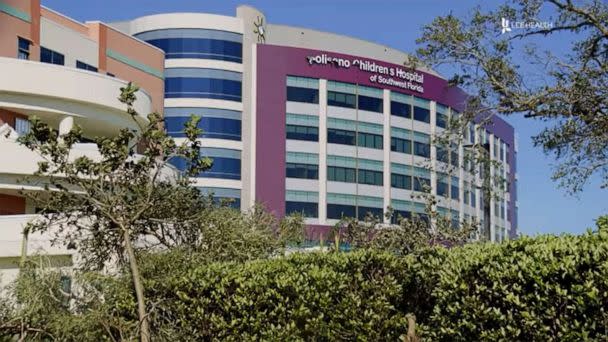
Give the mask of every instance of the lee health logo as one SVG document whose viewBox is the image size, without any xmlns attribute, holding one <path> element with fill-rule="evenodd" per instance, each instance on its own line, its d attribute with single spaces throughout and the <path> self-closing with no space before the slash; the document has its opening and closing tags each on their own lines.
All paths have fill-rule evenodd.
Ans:
<svg viewBox="0 0 608 342">
<path fill-rule="evenodd" d="M 501 30 L 501 34 L 503 34 L 507 32 L 511 32 L 512 30 L 509 24 L 509 20 L 505 18 L 501 18 L 501 24 L 502 28 Z"/>
<path fill-rule="evenodd" d="M 515 21 L 511 22 L 510 20 L 503 17 L 501 20 L 501 34 L 506 34 L 504 33 L 510 32 L 514 29 L 539 29 L 544 30 L 553 28 L 553 22 L 541 21 Z"/>
</svg>

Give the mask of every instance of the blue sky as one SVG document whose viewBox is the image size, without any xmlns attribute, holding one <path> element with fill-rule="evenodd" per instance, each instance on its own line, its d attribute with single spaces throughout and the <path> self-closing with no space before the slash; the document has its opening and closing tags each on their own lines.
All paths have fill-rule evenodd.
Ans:
<svg viewBox="0 0 608 342">
<path fill-rule="evenodd" d="M 415 39 L 419 36 L 421 27 L 432 21 L 435 16 L 450 14 L 464 16 L 482 1 L 396 0 L 306 0 L 270 0 L 252 1 L 218 0 L 109 0 L 85 1 L 63 0 L 42 0 L 42 4 L 80 21 L 99 20 L 106 22 L 125 20 L 144 15 L 167 12 L 204 12 L 228 15 L 235 15 L 237 5 L 246 4 L 259 8 L 266 15 L 268 22 L 299 26 L 338 33 L 372 41 L 408 52 L 416 50 Z M 519 228 L 525 234 L 550 233 L 579 233 L 594 225 L 594 219 L 603 214 L 608 214 L 608 190 L 600 190 L 597 182 L 593 182 L 577 197 L 570 197 L 550 179 L 553 158 L 544 156 L 540 149 L 533 147 L 531 137 L 543 129 L 543 123 L 516 116 L 505 118 L 514 126 L 519 137 L 518 171 L 519 177 Z M 549 38 L 543 46 L 564 51 L 567 47 L 562 39 Z M 484 6 L 493 6 L 497 1 L 483 1 Z"/>
</svg>

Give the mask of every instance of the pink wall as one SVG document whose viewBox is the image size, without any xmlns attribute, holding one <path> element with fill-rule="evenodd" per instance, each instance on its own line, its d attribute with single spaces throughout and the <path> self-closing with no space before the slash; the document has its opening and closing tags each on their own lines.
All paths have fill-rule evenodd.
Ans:
<svg viewBox="0 0 608 342">
<path fill-rule="evenodd" d="M 9 195 L 0 194 L 0 215 L 14 215 L 25 214 L 25 198 Z"/>
<path fill-rule="evenodd" d="M 0 56 L 15 58 L 17 57 L 17 52 L 18 36 L 26 39 L 31 40 L 30 24 L 24 21 L 4 13 L 0 11 Z"/>
</svg>

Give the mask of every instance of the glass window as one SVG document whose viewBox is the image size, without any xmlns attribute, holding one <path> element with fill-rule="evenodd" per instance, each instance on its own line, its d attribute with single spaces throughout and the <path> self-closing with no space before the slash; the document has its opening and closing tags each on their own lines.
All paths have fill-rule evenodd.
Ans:
<svg viewBox="0 0 608 342">
<path fill-rule="evenodd" d="M 115 74 L 108 72 L 107 71 L 106 75 L 111 77 L 115 77 Z"/>
<path fill-rule="evenodd" d="M 18 38 L 18 49 L 17 58 L 20 59 L 29 60 L 30 52 L 30 47 L 31 43 L 29 40 L 19 37 Z"/>
<path fill-rule="evenodd" d="M 328 143 L 342 144 L 347 145 L 355 145 L 355 141 L 356 133 L 352 131 L 328 128 Z"/>
<path fill-rule="evenodd" d="M 209 117 L 203 115 L 198 123 L 197 127 L 202 130 L 202 134 L 198 136 L 204 138 L 211 138 L 241 141 L 241 120 L 223 118 Z M 165 117 L 165 127 L 167 134 L 173 137 L 185 137 L 184 128 L 185 124 L 190 121 L 190 117 Z"/>
<path fill-rule="evenodd" d="M 413 214 L 409 211 L 401 210 L 395 210 L 393 211 L 393 215 L 391 218 L 391 223 L 395 224 L 399 224 L 400 223 L 402 219 L 411 219 L 412 215 Z"/>
<path fill-rule="evenodd" d="M 163 39 L 157 39 L 147 40 L 148 43 L 157 47 L 163 50 L 167 59 L 185 58 L 206 59 L 221 60 L 239 63 L 242 63 L 242 43 L 238 42 L 214 39 L 196 38 L 167 38 Z"/>
<path fill-rule="evenodd" d="M 447 126 L 448 116 L 444 114 L 437 112 L 436 115 L 436 125 L 437 127 L 446 128 Z"/>
<path fill-rule="evenodd" d="M 356 95 L 352 94 L 338 92 L 332 91 L 328 91 L 327 97 L 327 105 L 334 106 L 350 108 L 356 108 Z"/>
<path fill-rule="evenodd" d="M 365 218 L 368 214 L 372 215 L 377 218 L 382 219 L 384 214 L 383 210 L 382 208 L 366 207 L 360 206 L 357 208 L 358 214 L 358 220 L 364 220 Z"/>
<path fill-rule="evenodd" d="M 64 65 L 64 55 L 60 53 L 54 51 L 43 47 L 41 47 L 40 57 L 40 61 L 46 63 L 54 64 L 59 65 Z"/>
<path fill-rule="evenodd" d="M 449 195 L 449 187 L 447 183 L 438 177 L 437 182 L 437 195 L 445 197 L 448 197 Z"/>
<path fill-rule="evenodd" d="M 289 178 L 312 179 L 318 179 L 318 165 L 307 164 L 297 163 L 286 163 L 286 177 Z"/>
<path fill-rule="evenodd" d="M 437 146 L 436 148 L 436 152 L 437 160 L 446 163 L 448 163 L 449 155 L 447 149 L 443 147 Z"/>
<path fill-rule="evenodd" d="M 309 126 L 291 125 L 287 124 L 286 127 L 286 138 L 289 139 L 295 140 L 314 141 L 318 141 L 318 128 Z"/>
<path fill-rule="evenodd" d="M 422 107 L 414 106 L 414 120 L 421 121 L 421 122 L 430 123 L 430 110 Z"/>
<path fill-rule="evenodd" d="M 305 217 L 315 218 L 318 217 L 318 203 L 306 202 L 286 201 L 286 214 L 288 215 L 294 213 L 301 213 Z"/>
<path fill-rule="evenodd" d="M 287 86 L 287 101 L 319 104 L 319 93 L 318 89 L 315 89 L 299 87 Z"/>
<path fill-rule="evenodd" d="M 198 174 L 197 177 L 208 178 L 213 178 L 232 179 L 237 180 L 241 179 L 241 160 L 239 159 L 224 157 L 211 156 L 208 158 L 212 159 L 212 167 L 209 169 Z M 175 166 L 179 170 L 184 171 L 188 166 L 188 162 L 183 158 L 176 157 L 171 159 L 170 163 Z"/>
<path fill-rule="evenodd" d="M 429 188 L 431 183 L 429 178 L 422 177 L 418 176 L 414 176 L 413 179 L 413 186 L 415 191 L 423 192 L 427 190 L 425 188 Z"/>
<path fill-rule="evenodd" d="M 31 125 L 29 120 L 25 119 L 17 118 L 15 120 L 15 130 L 20 136 L 29 133 Z"/>
<path fill-rule="evenodd" d="M 391 114 L 393 115 L 411 119 L 411 105 L 395 101 L 391 101 Z"/>
<path fill-rule="evenodd" d="M 358 109 L 382 113 L 383 111 L 383 99 L 381 98 L 372 97 L 360 95 L 358 97 Z"/>
<path fill-rule="evenodd" d="M 414 144 L 414 153 L 416 156 L 427 157 L 425 158 L 430 158 L 430 144 L 418 142 L 419 141 L 415 141 Z"/>
<path fill-rule="evenodd" d="M 328 174 L 327 176 L 329 181 L 345 182 L 350 183 L 356 183 L 356 170 L 353 168 L 348 168 L 333 166 L 328 166 Z"/>
<path fill-rule="evenodd" d="M 165 98 L 202 98 L 219 99 L 235 101 L 241 101 L 241 81 L 211 78 L 187 77 L 169 77 L 165 79 Z"/>
<path fill-rule="evenodd" d="M 382 135 L 371 134 L 369 133 L 358 132 L 357 135 L 357 145 L 362 147 L 366 147 L 376 149 L 383 149 L 383 139 Z"/>
<path fill-rule="evenodd" d="M 472 207 L 476 207 L 476 194 L 474 190 L 473 190 L 471 191 L 470 192 L 470 204 Z"/>
<path fill-rule="evenodd" d="M 356 217 L 356 207 L 352 205 L 332 204 L 327 203 L 327 219 L 341 219 L 344 217 Z"/>
<path fill-rule="evenodd" d="M 81 69 L 96 72 L 98 71 L 98 68 L 80 61 L 76 61 L 76 67 L 79 69 Z"/>
<path fill-rule="evenodd" d="M 363 169 L 359 169 L 358 172 L 358 183 L 361 184 L 377 185 L 382 186 L 383 184 L 383 173 L 379 171 L 367 170 Z"/>
<path fill-rule="evenodd" d="M 451 185 L 451 198 L 455 200 L 459 200 L 459 188 L 458 183 L 454 184 L 453 182 Z"/>
<path fill-rule="evenodd" d="M 411 140 L 402 139 L 398 138 L 391 138 L 391 151 L 409 154 L 413 153 L 412 152 L 412 145 Z"/>
<path fill-rule="evenodd" d="M 395 188 L 411 190 L 412 188 L 412 177 L 408 175 L 405 175 L 393 173 L 391 175 L 391 186 Z"/>
</svg>

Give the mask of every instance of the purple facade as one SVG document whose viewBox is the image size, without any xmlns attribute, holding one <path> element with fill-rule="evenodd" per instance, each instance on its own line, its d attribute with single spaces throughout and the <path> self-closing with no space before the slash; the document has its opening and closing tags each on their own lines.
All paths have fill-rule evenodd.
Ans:
<svg viewBox="0 0 608 342">
<path fill-rule="evenodd" d="M 418 71 L 417 73 L 424 75 L 424 92 L 420 93 L 395 86 L 375 83 L 370 80 L 371 73 L 352 66 L 348 69 L 337 67 L 332 64 L 309 64 L 307 57 L 325 54 L 344 59 L 362 59 L 375 63 L 381 67 L 405 69 L 401 66 L 369 58 L 316 50 L 270 45 L 258 44 L 257 49 L 257 86 L 256 171 L 256 199 L 277 215 L 282 217 L 285 212 L 285 166 L 286 146 L 285 131 L 286 79 L 287 75 L 324 79 L 385 89 L 434 101 L 459 110 L 463 109 L 467 95 L 459 88 L 449 87 L 446 80 L 430 74 Z M 513 178 L 515 171 L 514 132 L 512 127 L 496 115 L 487 130 L 495 134 L 509 145 L 509 163 L 512 167 L 511 178 Z M 514 206 L 515 202 L 515 182 L 511 179 L 511 191 L 510 211 L 512 227 L 516 227 Z"/>
</svg>

